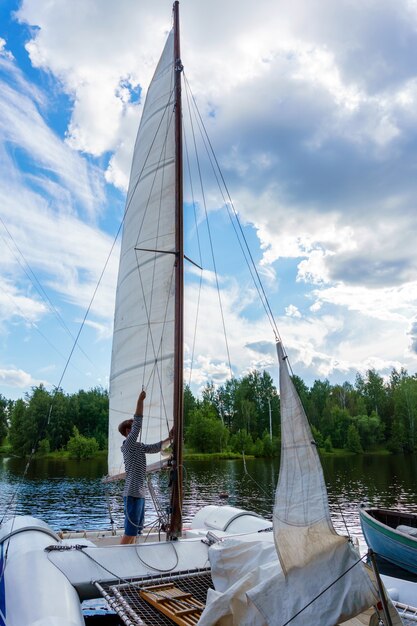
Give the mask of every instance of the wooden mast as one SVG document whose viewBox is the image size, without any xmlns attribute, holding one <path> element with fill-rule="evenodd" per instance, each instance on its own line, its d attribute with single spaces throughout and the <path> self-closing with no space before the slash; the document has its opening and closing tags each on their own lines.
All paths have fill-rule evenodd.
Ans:
<svg viewBox="0 0 417 626">
<path fill-rule="evenodd" d="M 176 276 L 175 311 L 174 379 L 174 435 L 171 483 L 171 507 L 170 526 L 168 530 L 168 539 L 176 539 L 181 535 L 182 529 L 183 472 L 183 332 L 183 305 L 184 283 L 183 275 L 184 259 L 183 236 L 183 175 L 182 132 L 181 79 L 182 66 L 180 54 L 179 15 L 179 4 L 178 0 L 173 4 L 174 30 L 175 120 L 175 204 L 176 238 L 176 265 L 175 272 Z"/>
</svg>

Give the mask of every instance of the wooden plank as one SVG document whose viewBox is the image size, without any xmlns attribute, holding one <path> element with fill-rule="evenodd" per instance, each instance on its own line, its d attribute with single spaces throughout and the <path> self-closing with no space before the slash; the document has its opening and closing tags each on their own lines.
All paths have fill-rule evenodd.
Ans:
<svg viewBox="0 0 417 626">
<path fill-rule="evenodd" d="M 193 626 L 197 625 L 205 605 L 195 598 L 190 593 L 184 592 L 173 584 L 165 584 L 163 585 L 158 585 L 141 589 L 139 593 L 142 599 L 151 604 L 154 608 L 168 617 L 176 624 L 180 626 Z"/>
</svg>

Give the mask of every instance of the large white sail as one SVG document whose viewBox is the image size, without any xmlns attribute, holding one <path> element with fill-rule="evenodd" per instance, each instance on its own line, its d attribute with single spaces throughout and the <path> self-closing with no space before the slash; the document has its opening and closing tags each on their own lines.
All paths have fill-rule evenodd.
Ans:
<svg viewBox="0 0 417 626">
<path fill-rule="evenodd" d="M 171 31 L 148 91 L 135 146 L 126 205 L 117 288 L 110 381 L 110 402 L 108 476 L 118 475 L 124 471 L 120 448 L 123 440 L 117 429 L 119 422 L 133 416 L 138 395 L 143 385 L 147 393 L 141 439 L 144 443 L 153 443 L 166 438 L 173 422 L 173 381 L 175 265 L 175 211 L 174 188 L 175 163 L 174 108 L 174 37 Z M 148 468 L 160 464 L 160 455 L 148 455 Z"/>
</svg>

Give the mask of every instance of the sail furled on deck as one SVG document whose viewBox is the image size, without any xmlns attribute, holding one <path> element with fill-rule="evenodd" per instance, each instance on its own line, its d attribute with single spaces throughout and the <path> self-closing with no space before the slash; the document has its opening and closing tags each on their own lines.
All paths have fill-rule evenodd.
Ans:
<svg viewBox="0 0 417 626">
<path fill-rule="evenodd" d="M 110 403 L 108 472 L 111 477 L 124 471 L 120 447 L 123 440 L 117 429 L 119 422 L 133 416 L 138 395 L 144 385 L 147 394 L 141 438 L 144 443 L 154 443 L 166 438 L 173 423 L 173 392 L 175 264 L 175 197 L 174 58 L 174 37 L 171 31 L 147 93 L 134 151 L 124 220 L 116 298 L 110 380 Z M 160 454 L 148 455 L 148 467 L 161 465 Z"/>
</svg>

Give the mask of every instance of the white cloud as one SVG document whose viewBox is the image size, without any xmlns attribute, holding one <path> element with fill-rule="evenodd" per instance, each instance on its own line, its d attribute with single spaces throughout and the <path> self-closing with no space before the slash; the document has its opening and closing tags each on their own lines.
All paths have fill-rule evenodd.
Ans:
<svg viewBox="0 0 417 626">
<path fill-rule="evenodd" d="M 42 383 L 46 384 L 44 380 L 34 379 L 31 374 L 24 371 L 20 369 L 10 368 L 12 369 L 0 369 L 0 383 L 5 386 L 22 389 L 27 389 L 33 386 L 40 385 L 38 384 Z"/>
<path fill-rule="evenodd" d="M 407 0 L 331 1 L 286 0 L 275 5 L 268 0 L 221 3 L 215 0 L 208 5 L 198 1 L 182 8 L 182 53 L 186 71 L 243 222 L 254 225 L 263 253 L 260 270 L 274 296 L 280 295 L 275 309 L 287 312 L 278 325 L 295 358 L 319 372 L 349 371 L 366 363 L 415 363 L 408 332 L 415 314 L 417 253 L 415 244 L 417 183 L 413 167 L 417 125 L 417 74 L 413 60 L 417 51 L 417 10 Z M 6 144 L 1 200 L 12 233 L 30 260 L 45 275 L 47 284 L 71 304 L 86 306 L 112 240 L 97 228 L 105 203 L 103 179 L 123 190 L 127 185 L 131 154 L 144 95 L 170 23 L 170 11 L 165 2 L 146 0 L 133 8 L 130 0 L 56 1 L 52 3 L 24 0 L 18 12 L 19 19 L 33 27 L 27 47 L 33 64 L 54 76 L 72 101 L 65 144 L 43 122 L 48 106 L 44 93 L 25 82 L 0 40 L 0 67 L 8 65 L 11 78 L 1 93 L 2 114 L 0 131 Z M 220 277 L 231 334 L 230 343 L 239 351 L 233 366 L 242 369 L 269 361 L 260 348 L 266 323 L 249 320 L 253 293 L 231 283 L 224 274 Z M 208 290 L 201 306 L 210 324 L 199 344 L 196 377 L 225 376 L 227 358 L 214 324 L 217 294 Z M 91 326 L 104 333 L 111 316 L 116 259 L 95 304 Z M 38 165 L 34 175 L 16 176 L 10 145 L 17 146 Z M 8 251 L 1 262 L 8 277 L 21 275 Z M 209 210 L 224 203 L 212 187 L 208 190 Z M 215 283 L 214 273 L 206 269 L 203 280 L 207 289 Z M 77 154 L 77 150 L 97 156 L 100 167 Z M 385 359 L 380 347 L 382 336 L 387 338 Z M 295 288 L 287 287 L 289 264 Z M 354 333 L 362 345 L 355 350 Z M 25 232 L 18 225 L 28 223 Z"/>
<path fill-rule="evenodd" d="M 89 303 L 92 293 L 112 244 L 112 238 L 100 231 L 90 218 L 96 218 L 104 207 L 104 187 L 99 171 L 67 146 L 47 125 L 39 110 L 40 105 L 44 106 L 44 96 L 28 84 L 11 61 L 2 67 L 10 79 L 9 84 L 3 81 L 0 98 L 2 109 L 0 120 L 1 161 L 0 184 L 1 223 L 0 232 L 4 244 L 0 266 L 5 273 L 7 285 L 13 281 L 14 287 L 5 291 L 29 319 L 33 318 L 31 310 L 39 316 L 47 310 L 38 293 L 26 294 L 19 293 L 19 282 L 28 275 L 27 261 L 32 271 L 41 275 L 44 284 L 85 310 Z M 117 260 L 117 248 L 92 311 L 101 317 L 111 319 Z M 32 165 L 31 171 L 25 171 L 15 157 L 22 152 Z"/>
<path fill-rule="evenodd" d="M 88 326 L 94 329 L 97 333 L 98 339 L 102 340 L 103 339 L 110 339 L 112 336 L 112 325 L 109 320 L 109 324 L 104 324 L 92 321 L 87 319 L 85 323 Z M 80 324 L 82 321 L 80 319 Z"/>
<path fill-rule="evenodd" d="M 301 316 L 301 314 L 297 307 L 293 305 L 289 305 L 289 306 L 285 308 L 285 312 L 287 316 L 296 318 L 300 318 Z"/>
<path fill-rule="evenodd" d="M 2 56 L 7 59 L 12 60 L 13 58 L 13 56 L 11 52 L 7 50 L 6 49 L 7 42 L 6 41 L 4 38 L 0 37 L 0 56 Z"/>
<path fill-rule="evenodd" d="M 45 304 L 29 296 L 22 293 L 17 286 L 12 284 L 10 281 L 0 278 L 0 324 L 7 320 L 12 320 L 21 317 L 27 324 L 33 324 L 43 316 L 47 310 Z"/>
<path fill-rule="evenodd" d="M 40 168 L 39 177 L 39 186 L 44 180 L 45 176 L 57 177 L 61 183 L 67 190 L 71 190 L 71 196 L 79 202 L 88 215 L 93 216 L 100 206 L 104 199 L 103 191 L 99 179 L 99 172 L 90 166 L 59 139 L 46 124 L 38 109 L 39 103 L 33 99 L 34 93 L 29 88 L 27 94 L 21 90 L 22 78 L 16 87 L 1 80 L 0 99 L 0 104 L 2 112 L 0 119 L 0 137 L 3 145 L 19 147 L 26 155 L 29 160 Z M 11 170 L 3 171 L 3 176 L 5 180 L 5 190 L 9 193 L 6 176 L 12 175 L 13 179 L 13 166 L 17 164 L 9 157 L 7 162 Z M 12 67 L 10 74 L 15 71 Z"/>
</svg>

